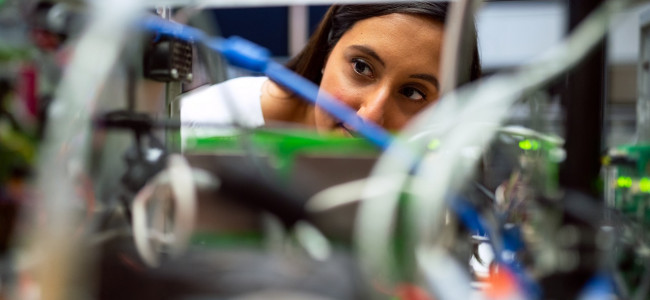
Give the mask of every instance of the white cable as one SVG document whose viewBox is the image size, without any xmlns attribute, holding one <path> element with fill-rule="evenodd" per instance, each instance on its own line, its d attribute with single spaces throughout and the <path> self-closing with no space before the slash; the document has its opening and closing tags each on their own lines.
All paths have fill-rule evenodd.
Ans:
<svg viewBox="0 0 650 300">
<path fill-rule="evenodd" d="M 390 192 L 382 187 L 392 187 L 388 182 L 395 179 L 391 177 L 374 177 L 372 178 L 364 178 L 343 183 L 329 187 L 317 193 L 310 198 L 305 205 L 306 209 L 311 212 L 322 212 L 359 201 L 363 194 L 364 189 L 368 184 L 378 188 L 373 189 L 371 196 L 375 197 Z M 395 191 L 390 191 L 394 193 Z"/>
<path fill-rule="evenodd" d="M 417 175 L 424 184 L 415 184 L 416 201 L 421 239 L 427 241 L 435 236 L 439 228 L 437 221 L 443 209 L 443 197 L 447 191 L 459 188 L 469 172 L 469 168 L 462 168 L 461 157 L 454 154 L 469 146 L 484 147 L 493 135 L 506 115 L 511 104 L 523 94 L 540 86 L 575 65 L 607 33 L 609 21 L 613 14 L 631 4 L 632 0 L 615 0 L 604 3 L 585 20 L 571 35 L 567 40 L 549 51 L 541 58 L 513 73 L 493 76 L 478 83 L 472 84 L 445 96 L 434 106 L 425 110 L 404 129 L 398 138 L 405 140 L 429 128 L 433 125 L 447 133 L 442 138 L 440 149 L 441 154 L 431 158 L 418 169 Z M 391 261 L 390 251 L 390 231 L 400 193 L 375 197 L 367 196 L 361 204 L 355 239 L 358 250 L 358 256 L 366 274 L 371 275 L 371 280 L 383 284 L 390 284 L 390 270 L 385 263 Z M 383 187 L 387 190 L 398 190 L 404 186 L 406 177 L 414 163 L 413 161 L 397 161 L 394 157 L 395 149 L 391 146 L 383 155 L 370 176 L 382 176 L 393 175 L 398 179 L 392 182 L 393 188 Z M 419 149 L 424 149 L 428 143 L 425 139 L 411 143 Z M 372 195 L 372 186 L 368 185 L 365 194 Z M 477 122 L 496 126 L 476 126 Z"/>
<path fill-rule="evenodd" d="M 459 91 L 453 101 L 467 102 L 467 105 L 453 114 L 454 118 L 436 119 L 459 124 L 449 132 L 441 147 L 447 153 L 456 153 L 465 147 L 472 145 L 484 148 L 496 131 L 497 126 L 477 126 L 477 122 L 500 124 L 506 116 L 508 109 L 520 96 L 537 88 L 573 66 L 595 46 L 608 31 L 609 21 L 613 14 L 623 9 L 630 1 L 608 1 L 602 5 L 583 22 L 565 42 L 552 49 L 539 60 L 510 75 L 495 76 L 480 84 Z M 429 163 L 421 165 L 417 177 L 435 179 L 431 185 L 420 185 L 415 189 L 420 201 L 415 202 L 422 205 L 418 210 L 421 214 L 418 219 L 422 221 L 422 235 L 429 238 L 435 235 L 437 227 L 435 220 L 442 203 L 445 192 L 459 188 L 469 172 L 469 168 L 457 168 L 462 158 L 457 155 L 451 155 L 447 157 L 436 157 Z M 436 113 L 432 110 L 426 110 L 407 131 L 414 130 L 421 126 L 426 126 L 426 120 Z M 450 102 L 442 100 L 442 105 Z"/>
<path fill-rule="evenodd" d="M 168 157 L 167 168 L 158 174 L 137 193 L 132 205 L 132 214 L 133 234 L 137 250 L 147 265 L 154 267 L 160 263 L 155 245 L 167 246 L 172 256 L 180 254 L 186 247 L 193 231 L 195 221 L 197 196 L 193 173 L 185 158 L 178 154 L 173 154 Z M 174 224 L 171 233 L 165 227 L 155 230 L 148 225 L 149 216 L 148 209 L 149 205 L 154 205 L 158 214 L 153 214 L 154 223 L 159 223 L 162 227 L 166 224 Z M 165 208 L 166 201 L 172 201 L 173 220 L 168 219 L 169 213 Z M 164 188 L 170 188 L 171 194 L 163 192 Z"/>
<path fill-rule="evenodd" d="M 471 279 L 466 271 L 467 267 L 459 264 L 457 260 L 445 249 L 441 247 L 434 247 L 430 249 L 418 249 L 415 254 L 418 263 L 424 276 L 428 286 L 432 288 L 437 300 L 438 299 L 463 300 L 472 299 L 471 294 L 472 290 L 470 287 L 471 283 Z"/>
<path fill-rule="evenodd" d="M 319 230 L 309 223 L 304 221 L 298 221 L 294 227 L 294 233 L 297 240 L 312 258 L 319 261 L 324 261 L 328 259 L 332 252 L 332 247 L 327 239 Z"/>
<path fill-rule="evenodd" d="M 138 192 L 133 201 L 132 206 L 132 216 L 133 236 L 138 253 L 145 263 L 150 266 L 158 266 L 158 259 L 150 244 L 149 237 L 149 232 L 147 222 L 147 218 L 146 205 L 148 200 L 152 198 L 155 187 L 151 184 L 147 184 Z"/>
<path fill-rule="evenodd" d="M 86 294 L 87 285 L 79 285 L 71 278 L 85 278 L 83 266 L 79 264 L 86 254 L 82 249 L 86 249 L 71 233 L 75 231 L 73 223 L 77 219 L 75 206 L 79 198 L 75 191 L 79 176 L 69 171 L 76 170 L 86 173 L 91 131 L 90 120 L 97 98 L 120 54 L 120 50 L 127 38 L 131 25 L 142 8 L 139 1 L 118 0 L 110 2 L 102 1 L 88 1 L 90 22 L 74 45 L 70 62 L 66 67 L 49 110 L 45 136 L 40 150 L 37 171 L 37 189 L 42 197 L 42 209 L 47 215 L 47 222 L 40 226 L 38 238 L 35 238 L 34 248 L 44 252 L 40 272 L 39 281 L 43 294 L 49 299 L 69 299 L 74 294 Z"/>
<path fill-rule="evenodd" d="M 192 169 L 186 159 L 181 154 L 173 154 L 169 156 L 168 165 L 168 169 L 171 187 L 174 195 L 174 211 L 175 209 L 174 230 L 175 242 L 172 248 L 172 254 L 177 255 L 183 251 L 186 247 L 193 231 L 195 220 L 197 202 L 196 189 L 194 182 Z"/>
<path fill-rule="evenodd" d="M 473 61 L 466 58 L 472 56 L 474 47 L 477 47 L 475 38 L 476 34 L 474 26 L 474 14 L 482 3 L 482 0 L 470 0 L 468 1 L 460 1 L 450 6 L 445 27 L 445 43 L 443 44 L 442 55 L 444 58 L 441 63 L 441 72 L 442 76 L 441 80 L 440 95 L 444 95 L 453 90 L 461 83 L 470 80 L 470 72 L 468 67 Z"/>
<path fill-rule="evenodd" d="M 414 156 L 399 158 L 401 141 L 407 141 L 412 145 L 424 144 L 428 145 L 431 140 L 440 138 L 440 133 L 446 133 L 453 125 L 443 125 L 425 128 L 419 127 L 420 131 L 408 135 L 400 134 L 395 143 L 384 152 L 371 174 L 371 178 L 391 176 L 395 179 L 385 185 L 368 184 L 364 192 L 364 198 L 359 210 L 355 234 L 355 240 L 360 261 L 364 272 L 380 285 L 393 287 L 391 266 L 393 261 L 391 254 L 390 239 L 392 229 L 394 225 L 395 212 L 401 195 L 400 190 L 404 188 L 408 181 L 411 168 L 417 163 Z M 451 38 L 451 44 L 446 46 L 443 50 L 443 62 L 451 60 L 443 64 L 445 74 L 443 84 L 450 85 L 455 85 L 457 74 L 456 70 L 451 70 L 458 67 L 458 58 L 456 54 L 462 45 L 460 36 L 466 16 L 459 19 L 449 18 L 445 27 L 445 35 Z M 450 6 L 450 11 L 457 15 L 465 15 L 472 10 L 469 3 L 473 0 L 462 0 Z M 439 110 L 443 116 L 453 116 L 454 106 L 442 106 L 443 110 Z M 380 187 L 395 192 L 376 195 L 372 192 Z"/>
<path fill-rule="evenodd" d="M 521 136 L 519 137 L 538 139 L 552 144 L 555 146 L 560 147 L 565 143 L 564 139 L 556 135 L 549 134 L 545 134 L 535 130 L 528 128 L 516 125 L 512 125 L 499 128 L 498 132 L 507 134 L 513 136 Z"/>
</svg>

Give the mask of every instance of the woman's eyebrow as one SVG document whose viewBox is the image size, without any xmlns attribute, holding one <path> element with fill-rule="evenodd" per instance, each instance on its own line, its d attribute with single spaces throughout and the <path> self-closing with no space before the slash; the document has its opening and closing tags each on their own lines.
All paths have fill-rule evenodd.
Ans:
<svg viewBox="0 0 650 300">
<path fill-rule="evenodd" d="M 431 83 L 438 89 L 439 89 L 439 83 L 438 79 L 434 76 L 429 74 L 413 74 L 408 77 L 410 78 L 421 79 L 427 81 Z"/>
<path fill-rule="evenodd" d="M 377 60 L 382 66 L 385 66 L 385 63 L 375 51 L 369 47 L 364 45 L 352 45 L 348 48 L 351 48 L 357 50 L 366 54 Z"/>
<path fill-rule="evenodd" d="M 383 66 L 385 66 L 385 62 L 381 58 L 373 49 L 367 46 L 363 45 L 352 45 L 348 48 L 351 48 L 364 53 L 369 56 L 375 59 Z M 410 78 L 421 79 L 429 82 L 439 89 L 439 82 L 437 78 L 433 75 L 429 74 L 413 74 L 408 77 Z"/>
</svg>

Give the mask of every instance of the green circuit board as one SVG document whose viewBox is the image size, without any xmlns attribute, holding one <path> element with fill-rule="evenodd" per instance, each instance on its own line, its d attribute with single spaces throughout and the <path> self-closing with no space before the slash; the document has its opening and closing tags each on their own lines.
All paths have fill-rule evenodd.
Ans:
<svg viewBox="0 0 650 300">
<path fill-rule="evenodd" d="M 354 138 L 316 133 L 315 131 L 297 130 L 281 130 L 259 129 L 237 135 L 196 138 L 188 138 L 185 152 L 208 152 L 218 154 L 230 154 L 235 153 L 272 156 L 275 166 L 283 172 L 292 168 L 296 158 L 301 155 L 315 155 L 337 157 L 370 157 L 379 155 L 381 150 L 363 138 Z"/>
<path fill-rule="evenodd" d="M 610 188 L 613 188 L 613 194 L 610 189 L 610 203 L 626 215 L 636 220 L 641 222 L 646 226 L 650 225 L 650 144 L 642 144 L 640 145 L 629 145 L 621 146 L 615 149 L 605 158 L 604 165 L 609 167 L 607 182 Z"/>
</svg>

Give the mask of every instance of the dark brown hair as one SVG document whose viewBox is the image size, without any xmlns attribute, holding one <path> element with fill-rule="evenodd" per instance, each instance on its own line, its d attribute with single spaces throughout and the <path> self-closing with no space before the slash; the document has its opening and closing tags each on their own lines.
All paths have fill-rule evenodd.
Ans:
<svg viewBox="0 0 650 300">
<path fill-rule="evenodd" d="M 321 71 L 329 54 L 341 37 L 347 31 L 357 22 L 368 18 L 396 13 L 400 13 L 421 15 L 445 24 L 448 8 L 448 3 L 440 2 L 429 2 L 415 1 L 407 2 L 383 4 L 334 5 L 330 7 L 304 49 L 287 63 L 287 67 L 318 85 L 323 77 Z M 470 82 L 481 77 L 481 69 L 477 46 L 474 42 L 470 67 Z M 476 41 L 476 31 L 473 30 L 474 37 Z"/>
</svg>

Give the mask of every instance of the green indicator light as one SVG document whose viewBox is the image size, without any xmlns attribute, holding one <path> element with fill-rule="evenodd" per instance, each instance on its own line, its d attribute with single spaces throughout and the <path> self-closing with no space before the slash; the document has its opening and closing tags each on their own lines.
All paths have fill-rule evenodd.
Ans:
<svg viewBox="0 0 650 300">
<path fill-rule="evenodd" d="M 540 144 L 539 142 L 535 140 L 526 139 L 519 142 L 519 147 L 524 150 L 538 150 L 540 146 Z"/>
<path fill-rule="evenodd" d="M 532 142 L 531 140 L 531 145 L 533 150 L 538 150 L 539 148 L 539 142 L 535 140 L 533 140 Z"/>
<path fill-rule="evenodd" d="M 620 187 L 626 188 L 630 188 L 632 185 L 632 178 L 630 177 L 619 177 L 617 180 L 617 185 Z"/>
<path fill-rule="evenodd" d="M 639 188 L 641 192 L 650 193 L 650 178 L 643 177 L 639 182 Z"/>
<path fill-rule="evenodd" d="M 528 150 L 532 149 L 533 146 L 531 141 L 527 139 L 519 142 L 519 147 L 524 150 Z"/>
<path fill-rule="evenodd" d="M 428 149 L 433 150 L 437 149 L 440 145 L 440 140 L 436 139 L 433 139 L 428 145 Z"/>
</svg>

